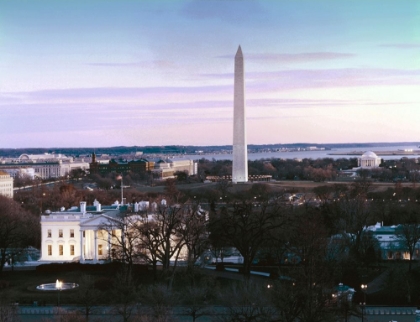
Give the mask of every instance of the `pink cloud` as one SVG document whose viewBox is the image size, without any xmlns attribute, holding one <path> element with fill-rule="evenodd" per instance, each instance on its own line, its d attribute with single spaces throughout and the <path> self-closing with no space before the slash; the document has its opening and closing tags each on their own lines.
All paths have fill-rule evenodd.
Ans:
<svg viewBox="0 0 420 322">
<path fill-rule="evenodd" d="M 394 44 L 382 44 L 378 46 L 381 47 L 388 47 L 392 48 L 409 49 L 413 49 L 420 48 L 420 44 L 418 43 L 396 43 Z"/>
<path fill-rule="evenodd" d="M 269 53 L 265 53 L 245 54 L 245 60 L 267 61 L 270 62 L 295 63 L 300 63 L 318 61 L 339 59 L 352 58 L 357 55 L 350 53 L 324 52 L 310 52 L 308 53 L 295 53 L 291 54 L 281 53 L 277 54 Z M 223 55 L 218 58 L 227 58 L 232 59 L 233 55 Z"/>
<path fill-rule="evenodd" d="M 157 68 L 176 68 L 176 64 L 172 61 L 166 60 L 154 60 L 152 61 L 133 62 L 125 63 L 112 62 L 96 63 L 86 63 L 86 65 L 97 67 L 135 67 L 152 69 Z"/>
</svg>

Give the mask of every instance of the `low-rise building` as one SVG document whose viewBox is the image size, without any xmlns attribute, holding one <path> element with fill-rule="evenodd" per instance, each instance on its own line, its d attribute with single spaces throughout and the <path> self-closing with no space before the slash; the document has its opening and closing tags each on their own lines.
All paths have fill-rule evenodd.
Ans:
<svg viewBox="0 0 420 322">
<path fill-rule="evenodd" d="M 2 170 L 11 173 L 15 173 L 18 171 L 26 171 L 22 169 L 29 169 L 29 174 L 35 178 L 45 179 L 65 177 L 70 174 L 73 169 L 80 169 L 86 172 L 89 168 L 89 163 L 84 161 L 84 159 L 76 159 L 58 154 L 51 154 L 31 155 L 23 154 L 17 159 L 0 162 L 0 170 Z"/>
<path fill-rule="evenodd" d="M 92 153 L 92 161 L 89 165 L 89 170 L 91 174 L 107 174 L 112 172 L 125 174 L 130 172 L 137 173 L 146 173 L 152 170 L 154 166 L 154 162 L 151 162 L 145 159 L 129 160 L 113 160 L 115 159 L 107 160 L 97 160 L 95 153 Z"/>
<path fill-rule="evenodd" d="M 165 160 L 161 159 L 154 163 L 154 168 L 152 171 L 155 177 L 159 179 L 163 179 L 174 178 L 176 172 L 185 172 L 189 175 L 196 175 L 198 172 L 197 167 L 197 163 L 192 160 L 182 159 L 167 159 Z"/>
<path fill-rule="evenodd" d="M 3 195 L 10 198 L 13 198 L 13 179 L 7 172 L 3 171 L 0 170 L 0 195 Z"/>
<path fill-rule="evenodd" d="M 410 258 L 408 248 L 402 235 L 402 225 L 382 226 L 381 223 L 377 223 L 376 225 L 367 227 L 367 231 L 371 232 L 373 237 L 378 241 L 379 246 L 381 253 L 381 258 L 385 260 L 409 260 Z M 420 259 L 420 241 L 416 243 L 414 252 L 413 259 Z"/>
</svg>

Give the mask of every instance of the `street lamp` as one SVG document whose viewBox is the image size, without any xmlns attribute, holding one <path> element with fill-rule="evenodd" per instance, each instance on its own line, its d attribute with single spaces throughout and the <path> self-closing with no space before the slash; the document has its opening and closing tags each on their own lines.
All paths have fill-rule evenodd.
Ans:
<svg viewBox="0 0 420 322">
<path fill-rule="evenodd" d="M 46 195 L 44 191 L 41 196 L 41 202 L 40 200 L 41 207 L 40 205 L 41 212 L 41 216 L 43 212 L 43 199 L 45 196 Z"/>
<path fill-rule="evenodd" d="M 364 322 L 364 311 L 366 304 L 365 302 L 361 302 L 360 305 L 360 306 L 362 309 L 362 322 Z"/>
<path fill-rule="evenodd" d="M 366 291 L 368 286 L 366 285 L 368 284 L 361 284 L 361 289 L 364 295 L 364 302 L 366 305 Z"/>
</svg>

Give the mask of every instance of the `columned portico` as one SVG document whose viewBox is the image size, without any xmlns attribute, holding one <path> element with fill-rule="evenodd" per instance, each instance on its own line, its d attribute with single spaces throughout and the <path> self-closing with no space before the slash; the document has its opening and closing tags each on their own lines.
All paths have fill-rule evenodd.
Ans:
<svg viewBox="0 0 420 322">
<path fill-rule="evenodd" d="M 112 245 L 118 244 L 113 236 L 115 234 L 116 238 L 120 238 L 121 232 L 119 228 L 122 224 L 118 216 L 120 212 L 117 206 L 112 206 L 113 208 L 109 210 L 101 209 L 100 205 L 96 202 L 95 209 L 91 213 L 82 201 L 80 209 L 56 212 L 41 216 L 42 254 L 41 261 L 71 262 L 77 259 L 82 263 L 98 263 L 99 261 L 112 259 Z M 113 227 L 118 228 L 113 231 Z"/>
<path fill-rule="evenodd" d="M 84 236 L 84 230 L 80 230 L 80 262 L 84 262 L 85 258 L 84 253 L 84 244 L 83 240 Z"/>
<path fill-rule="evenodd" d="M 97 262 L 98 260 L 98 244 L 97 240 L 98 236 L 98 230 L 94 230 L 94 262 Z"/>
<path fill-rule="evenodd" d="M 111 260 L 111 233 L 113 232 L 108 230 L 107 233 L 108 237 L 107 244 L 107 256 L 108 260 Z"/>
</svg>

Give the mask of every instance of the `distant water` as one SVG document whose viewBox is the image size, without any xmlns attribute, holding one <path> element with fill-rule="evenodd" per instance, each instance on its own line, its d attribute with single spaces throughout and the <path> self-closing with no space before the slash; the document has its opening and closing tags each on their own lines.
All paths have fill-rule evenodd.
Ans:
<svg viewBox="0 0 420 322">
<path fill-rule="evenodd" d="M 355 158 L 367 151 L 389 151 L 398 152 L 398 150 L 412 149 L 413 150 L 419 150 L 418 146 L 413 145 L 409 146 L 387 146 L 363 148 L 342 148 L 320 151 L 303 151 L 281 152 L 274 152 L 248 153 L 248 159 L 252 161 L 256 160 L 276 158 L 287 159 L 301 159 L 308 158 L 312 159 L 325 158 L 331 158 L 335 159 L 344 158 Z M 232 160 L 232 154 L 221 154 L 186 155 L 181 158 L 196 160 L 204 158 L 210 160 L 214 159 L 217 160 Z M 385 160 L 399 159 L 403 157 L 416 158 L 420 157 L 420 155 L 411 155 L 395 154 L 397 155 L 378 156 Z M 360 155 L 343 155 L 346 153 L 354 152 L 355 151 L 360 152 Z M 330 153 L 344 153 L 341 155 L 330 155 Z M 179 159 L 179 156 L 174 157 Z"/>
</svg>

